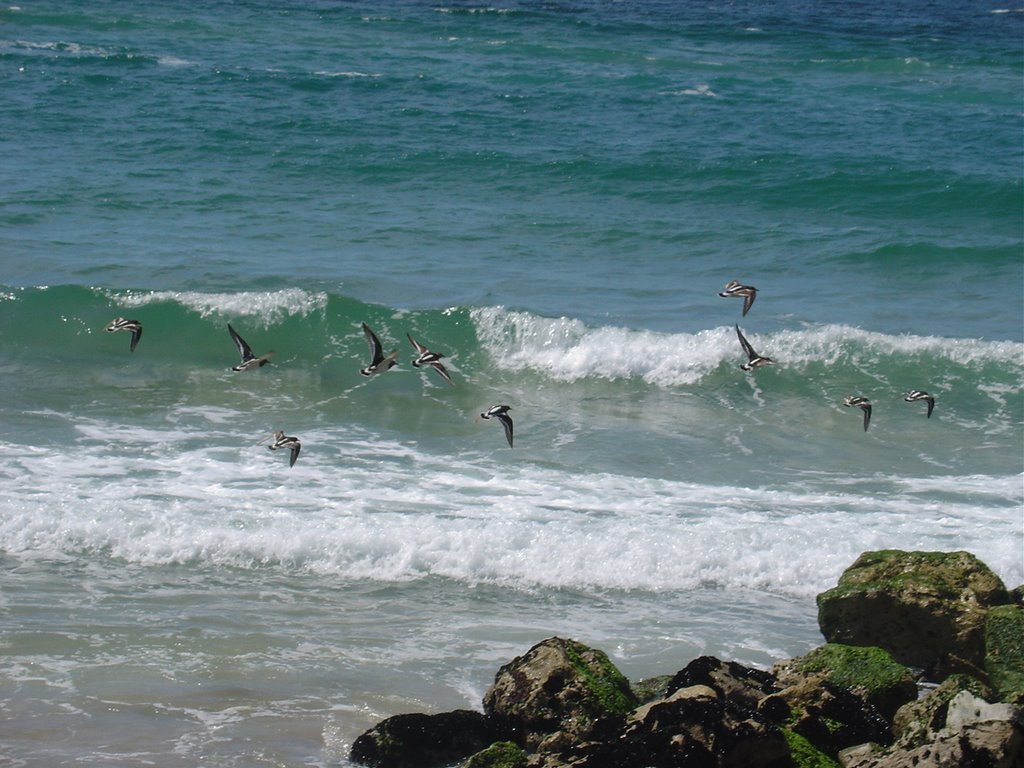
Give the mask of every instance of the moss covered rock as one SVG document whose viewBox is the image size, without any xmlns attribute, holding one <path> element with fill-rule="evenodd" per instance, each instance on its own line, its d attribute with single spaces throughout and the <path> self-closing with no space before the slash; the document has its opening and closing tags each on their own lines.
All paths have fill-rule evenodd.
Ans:
<svg viewBox="0 0 1024 768">
<path fill-rule="evenodd" d="M 846 688 L 828 682 L 824 672 L 806 673 L 792 672 L 784 678 L 789 685 L 766 699 L 765 703 L 777 699 L 786 703 L 789 715 L 783 726 L 786 730 L 803 737 L 818 750 L 832 757 L 848 747 L 869 742 L 888 744 L 891 740 L 890 724 L 876 708 Z"/>
<path fill-rule="evenodd" d="M 917 687 L 911 671 L 906 667 L 894 661 L 890 654 L 881 648 L 856 646 L 829 643 L 814 650 L 805 656 L 788 662 L 791 668 L 801 673 L 823 673 L 826 681 L 849 690 L 878 709 L 881 714 L 888 719 L 904 704 L 915 699 L 917 695 Z"/>
<path fill-rule="evenodd" d="M 562 734 L 572 740 L 586 739 L 599 723 L 610 718 L 622 718 L 636 706 L 637 702 L 627 680 L 602 651 L 593 649 L 577 641 L 555 637 L 543 641 L 499 670 L 483 701 L 485 713 L 504 723 L 516 742 L 532 750 L 553 735 Z"/>
<path fill-rule="evenodd" d="M 782 733 L 789 747 L 790 755 L 795 768 L 840 768 L 840 764 L 835 760 L 819 750 L 804 737 L 799 734 L 787 729 L 782 729 Z"/>
<path fill-rule="evenodd" d="M 987 614 L 985 628 L 985 643 L 986 653 L 984 667 L 998 700 L 1020 702 L 1024 696 L 1024 609 L 1016 605 L 1006 605 L 993 608 Z"/>
<path fill-rule="evenodd" d="M 486 749 L 472 756 L 467 762 L 463 764 L 462 768 L 527 768 L 527 757 L 525 752 L 516 744 L 509 742 L 496 742 Z"/>
<path fill-rule="evenodd" d="M 1009 602 L 1009 595 L 1001 580 L 983 563 L 968 552 L 912 552 L 886 550 L 864 553 L 842 574 L 836 587 L 818 595 L 819 626 L 828 642 L 884 648 L 900 663 L 924 669 L 934 679 L 941 679 L 954 670 L 983 666 L 985 653 L 984 636 L 985 616 L 988 608 Z"/>
</svg>

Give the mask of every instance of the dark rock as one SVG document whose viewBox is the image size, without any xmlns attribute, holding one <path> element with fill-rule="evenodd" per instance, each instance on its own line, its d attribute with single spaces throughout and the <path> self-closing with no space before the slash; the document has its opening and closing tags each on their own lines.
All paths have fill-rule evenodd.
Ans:
<svg viewBox="0 0 1024 768">
<path fill-rule="evenodd" d="M 791 684 L 776 695 L 788 703 L 791 714 L 786 726 L 826 754 L 834 756 L 842 749 L 867 742 L 889 744 L 892 739 L 890 725 L 877 709 L 847 689 L 828 682 L 825 673 L 817 672 L 805 676 L 791 675 L 787 678 Z"/>
<path fill-rule="evenodd" d="M 821 672 L 829 683 L 847 689 L 877 709 L 888 721 L 902 705 L 917 698 L 917 686 L 911 671 L 906 667 L 895 662 L 887 652 L 879 648 L 851 646 L 830 643 L 813 650 L 805 656 L 776 664 L 773 670 L 779 677 L 780 684 L 789 685 L 794 674 L 799 675 Z"/>
<path fill-rule="evenodd" d="M 387 718 L 357 738 L 350 752 L 350 761 L 377 768 L 440 768 L 464 759 L 485 748 L 499 738 L 492 720 L 477 711 L 458 710 L 434 715 L 418 714 L 402 714 Z"/>
<path fill-rule="evenodd" d="M 696 685 L 705 685 L 713 689 L 726 699 L 742 707 L 752 710 L 757 710 L 759 702 L 767 696 L 777 691 L 776 678 L 772 673 L 747 667 L 735 662 L 725 662 L 711 656 L 703 656 L 694 660 L 672 678 L 667 687 L 668 696 L 680 689 Z"/>
<path fill-rule="evenodd" d="M 882 647 L 901 663 L 924 669 L 932 679 L 941 679 L 954 670 L 983 666 L 984 661 L 984 628 L 986 609 L 1008 602 L 1009 596 L 1001 580 L 977 558 L 966 552 L 905 552 L 892 550 L 864 553 L 842 574 L 836 587 L 818 595 L 819 625 L 828 642 Z"/>
<path fill-rule="evenodd" d="M 584 741 L 607 719 L 621 720 L 637 703 L 628 682 L 603 653 L 575 641 L 556 637 L 545 640 L 500 669 L 483 701 L 485 713 L 506 725 L 510 739 L 531 750 L 536 750 L 544 740 L 561 733 L 563 740 Z"/>
<path fill-rule="evenodd" d="M 669 697 L 643 705 L 630 714 L 618 739 L 583 745 L 562 764 L 578 768 L 622 768 L 627 765 L 651 768 L 793 768 L 789 746 L 780 729 L 752 712 L 729 701 L 708 686 L 697 685 L 678 690 Z"/>
<path fill-rule="evenodd" d="M 1009 602 L 1019 606 L 1024 607 L 1024 585 L 1020 585 L 1009 591 Z"/>
<path fill-rule="evenodd" d="M 1024 609 L 1016 605 L 1005 605 L 990 609 L 986 618 L 985 631 L 986 655 L 984 665 L 990 682 L 999 700 L 1023 703 L 1024 695 Z"/>
</svg>

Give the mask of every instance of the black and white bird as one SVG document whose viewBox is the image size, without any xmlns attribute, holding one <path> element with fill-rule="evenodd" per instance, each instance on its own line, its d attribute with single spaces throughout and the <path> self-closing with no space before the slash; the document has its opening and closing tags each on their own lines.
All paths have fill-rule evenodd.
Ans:
<svg viewBox="0 0 1024 768">
<path fill-rule="evenodd" d="M 361 327 L 369 347 L 371 356 L 371 364 L 359 370 L 363 376 L 369 376 L 387 371 L 396 364 L 397 350 L 392 350 L 386 357 L 383 355 L 381 343 L 378 338 L 370 328 L 363 322 Z"/>
<path fill-rule="evenodd" d="M 735 280 L 731 280 L 718 295 L 723 298 L 734 297 L 742 297 L 744 301 L 742 312 L 742 316 L 745 316 L 756 299 L 757 288 L 752 286 L 743 285 Z"/>
<path fill-rule="evenodd" d="M 858 396 L 847 396 L 844 400 L 843 404 L 847 407 L 857 407 L 862 409 L 863 413 L 863 425 L 864 431 L 868 431 L 872 410 L 872 406 L 870 402 L 866 397 Z"/>
<path fill-rule="evenodd" d="M 442 376 L 448 384 L 454 386 L 454 384 L 447 370 L 440 360 L 445 355 L 431 351 L 424 346 L 415 341 L 411 335 L 407 333 L 407 337 L 416 352 L 417 356 L 412 362 L 413 367 L 418 368 L 425 365 L 430 366 Z"/>
<path fill-rule="evenodd" d="M 113 332 L 122 331 L 131 332 L 130 351 L 134 352 L 143 332 L 142 324 L 136 320 L 129 320 L 122 317 L 117 317 L 104 329 L 108 332 Z"/>
<path fill-rule="evenodd" d="M 274 353 L 271 351 L 258 357 L 253 354 L 251 349 L 247 342 L 237 333 L 229 323 L 227 327 L 230 335 L 238 351 L 240 358 L 240 363 L 232 367 L 232 370 L 238 372 L 252 370 L 261 367 L 266 364 L 269 359 Z"/>
<path fill-rule="evenodd" d="M 906 393 L 903 399 L 907 402 L 913 402 L 923 400 L 927 402 L 927 417 L 930 418 L 935 404 L 935 397 L 924 391 L 917 390 L 913 390 Z"/>
<path fill-rule="evenodd" d="M 748 358 L 748 363 L 741 364 L 740 368 L 745 371 L 750 371 L 756 368 L 774 363 L 773 359 L 758 354 L 744 336 L 736 323 L 736 332 L 741 345 Z"/>
<path fill-rule="evenodd" d="M 496 405 L 491 407 L 486 411 L 480 414 L 481 418 L 488 420 L 492 418 L 496 418 L 502 423 L 509 446 L 513 448 L 513 423 L 508 414 L 511 406 L 503 405 Z"/>
<path fill-rule="evenodd" d="M 290 450 L 289 466 L 294 466 L 301 450 L 301 443 L 299 439 L 293 436 L 288 436 L 282 431 L 278 431 L 270 438 L 265 438 L 261 443 L 269 439 L 275 440 L 272 444 L 268 445 L 268 450 L 274 451 L 280 449 L 286 449 Z"/>
</svg>

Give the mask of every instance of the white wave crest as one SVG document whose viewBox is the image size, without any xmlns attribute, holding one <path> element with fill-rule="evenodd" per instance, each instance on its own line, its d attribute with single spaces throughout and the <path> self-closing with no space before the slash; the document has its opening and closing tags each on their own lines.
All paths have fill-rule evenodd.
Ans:
<svg viewBox="0 0 1024 768">
<path fill-rule="evenodd" d="M 499 306 L 474 310 L 472 315 L 480 341 L 501 367 L 512 370 L 536 370 L 563 381 L 573 381 L 588 377 L 597 377 L 611 380 L 640 378 L 652 384 L 665 387 L 695 383 L 725 360 L 735 356 L 735 338 L 731 346 L 726 344 L 726 330 L 719 329 L 691 334 L 668 334 L 614 327 L 588 328 L 578 320 L 567 318 L 548 319 L 524 312 L 509 311 Z"/>
<path fill-rule="evenodd" d="M 494 358 L 498 366 L 513 371 L 532 370 L 566 382 L 591 377 L 614 380 L 636 378 L 653 385 L 667 387 L 694 384 L 726 362 L 743 361 L 734 327 L 720 327 L 693 333 L 665 333 L 616 327 L 591 328 L 575 318 L 548 318 L 500 307 L 474 309 L 472 315 L 482 347 Z M 1024 344 L 1011 341 L 992 341 L 878 333 L 844 325 L 826 325 L 762 334 L 744 330 L 757 352 L 773 358 L 780 367 L 800 367 L 812 363 L 837 364 L 842 363 L 869 364 L 893 357 L 935 359 L 969 367 L 984 364 L 1002 365 L 1024 376 Z"/>
<path fill-rule="evenodd" d="M 147 292 L 107 293 L 108 298 L 125 308 L 135 308 L 155 303 L 168 302 L 177 303 L 205 317 L 216 315 L 231 317 L 245 316 L 258 318 L 268 325 L 279 321 L 286 317 L 297 315 L 304 316 L 325 309 L 328 299 L 327 293 L 311 292 L 296 288 L 290 288 L 268 292 L 209 293 L 185 291 L 151 291 Z"/>
</svg>

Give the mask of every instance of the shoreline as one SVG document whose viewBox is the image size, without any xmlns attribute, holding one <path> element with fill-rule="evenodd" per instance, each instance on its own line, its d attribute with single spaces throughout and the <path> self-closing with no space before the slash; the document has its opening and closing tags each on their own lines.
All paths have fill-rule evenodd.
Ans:
<svg viewBox="0 0 1024 768">
<path fill-rule="evenodd" d="M 935 758 L 935 765 L 953 768 L 967 762 L 1012 768 L 1024 759 L 1024 585 L 1008 590 L 999 577 L 969 552 L 884 551 L 863 553 L 841 576 L 836 586 L 817 596 L 819 625 L 826 642 L 802 657 L 780 661 L 767 671 L 701 655 L 678 672 L 638 684 L 629 682 L 603 652 L 568 638 L 550 637 L 501 667 L 483 699 L 483 711 L 459 710 L 431 715 L 410 713 L 385 719 L 356 739 L 349 757 L 355 764 L 384 768 L 438 768 L 456 764 L 468 768 L 606 768 L 613 766 L 747 766 L 767 768 L 901 768 Z"/>
</svg>

